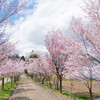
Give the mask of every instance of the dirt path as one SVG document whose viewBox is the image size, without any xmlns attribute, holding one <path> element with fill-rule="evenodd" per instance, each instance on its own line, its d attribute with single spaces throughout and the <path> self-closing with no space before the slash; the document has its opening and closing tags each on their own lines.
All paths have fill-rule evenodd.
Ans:
<svg viewBox="0 0 100 100">
<path fill-rule="evenodd" d="M 55 93 L 51 90 L 49 90 L 37 84 L 30 79 L 28 78 L 24 75 L 22 75 L 19 83 L 11 97 L 10 96 L 9 100 L 71 100 L 69 99 L 68 99 L 65 97 L 61 95 Z"/>
</svg>

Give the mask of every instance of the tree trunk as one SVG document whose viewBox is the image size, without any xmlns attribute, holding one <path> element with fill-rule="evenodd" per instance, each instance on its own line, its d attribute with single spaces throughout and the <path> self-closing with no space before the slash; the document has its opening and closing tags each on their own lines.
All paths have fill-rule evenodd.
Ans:
<svg viewBox="0 0 100 100">
<path fill-rule="evenodd" d="M 73 100 L 75 100 L 74 89 L 74 84 L 72 80 L 72 84 L 73 92 Z"/>
<path fill-rule="evenodd" d="M 90 91 L 90 96 L 91 100 L 93 100 L 92 94 L 92 90 L 90 88 L 89 93 Z"/>
<path fill-rule="evenodd" d="M 62 76 L 60 76 L 60 93 L 62 93 Z"/>
<path fill-rule="evenodd" d="M 16 83 L 16 77 L 14 77 L 14 83 Z"/>
<path fill-rule="evenodd" d="M 69 82 L 71 82 L 70 85 L 70 96 L 72 99 L 72 81 Z"/>
<path fill-rule="evenodd" d="M 55 76 L 53 76 L 53 89 L 56 90 L 56 87 Z"/>
<path fill-rule="evenodd" d="M 50 77 L 49 79 L 49 84 L 50 88 L 52 88 L 50 80 Z"/>
<path fill-rule="evenodd" d="M 17 82 L 19 78 L 19 74 L 17 77 Z"/>
<path fill-rule="evenodd" d="M 90 86 L 89 91 L 91 100 L 93 100 L 92 91 L 92 78 L 90 81 Z"/>
<path fill-rule="evenodd" d="M 33 75 L 31 75 L 32 80 L 33 79 Z"/>
<path fill-rule="evenodd" d="M 2 90 L 4 90 L 4 77 L 2 77 Z"/>
<path fill-rule="evenodd" d="M 48 86 L 48 79 L 46 79 L 46 82 Z"/>
<path fill-rule="evenodd" d="M 57 86 L 56 87 L 57 91 L 59 88 L 59 77 L 57 75 L 57 82 L 56 80 L 57 85 L 56 83 Z"/>
<path fill-rule="evenodd" d="M 13 84 L 13 77 L 11 75 L 10 79 L 11 77 L 11 88 Z"/>
<path fill-rule="evenodd" d="M 44 84 L 45 76 L 42 80 L 42 84 Z"/>
</svg>

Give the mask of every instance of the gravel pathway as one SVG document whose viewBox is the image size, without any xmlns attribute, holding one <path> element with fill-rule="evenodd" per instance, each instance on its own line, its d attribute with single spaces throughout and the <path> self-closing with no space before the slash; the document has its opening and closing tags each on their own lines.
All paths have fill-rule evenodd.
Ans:
<svg viewBox="0 0 100 100">
<path fill-rule="evenodd" d="M 25 76 L 26 75 L 22 75 L 20 81 L 18 85 L 14 91 L 12 95 L 9 99 L 10 100 L 70 100 L 72 99 L 67 99 L 67 98 L 61 95 L 56 93 L 53 91 L 43 87 L 42 86 L 37 84 L 30 79 Z"/>
</svg>

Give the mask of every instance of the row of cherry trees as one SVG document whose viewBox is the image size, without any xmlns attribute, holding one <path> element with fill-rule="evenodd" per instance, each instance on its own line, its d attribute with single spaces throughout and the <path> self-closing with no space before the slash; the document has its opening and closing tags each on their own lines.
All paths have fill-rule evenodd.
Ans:
<svg viewBox="0 0 100 100">
<path fill-rule="evenodd" d="M 62 32 L 59 30 L 53 30 L 49 32 L 45 39 L 45 45 L 48 51 L 48 52 L 44 54 L 46 55 L 41 57 L 37 57 L 34 59 L 30 58 L 26 65 L 30 66 L 28 67 L 26 67 L 29 73 L 32 74 L 40 76 L 40 80 L 41 78 L 43 83 L 44 78 L 47 78 L 44 76 L 50 76 L 56 75 L 57 77 L 57 89 L 58 87 L 58 81 L 60 81 L 60 93 L 62 93 L 62 77 L 68 78 L 71 79 L 79 79 L 84 80 L 84 82 L 89 91 L 91 100 L 93 100 L 92 93 L 92 84 L 93 80 L 99 80 L 100 78 L 100 0 L 87 0 L 89 1 L 85 1 L 85 6 L 81 9 L 83 9 L 85 13 L 85 18 L 89 21 L 83 22 L 85 21 L 81 19 L 83 18 L 75 18 L 73 17 L 71 22 L 69 26 L 69 33 L 66 34 Z"/>
<path fill-rule="evenodd" d="M 37 52 L 35 53 L 31 53 L 31 54 L 28 59 L 28 60 L 25 61 L 25 68 L 27 71 L 29 75 L 31 75 L 32 78 L 36 81 L 38 81 L 42 83 L 43 84 L 45 83 L 43 82 L 47 79 L 49 79 L 49 83 L 50 82 L 50 78 L 51 78 L 53 74 L 52 71 L 52 67 L 51 69 L 50 65 L 47 60 L 44 53 L 41 53 Z"/>
<path fill-rule="evenodd" d="M 17 76 L 25 70 L 21 67 L 23 67 L 23 62 L 19 60 L 16 54 L 15 53 L 15 44 L 9 42 L 10 36 L 9 36 L 5 33 L 7 25 L 10 24 L 14 23 L 11 21 L 11 17 L 17 13 L 21 10 L 26 7 L 26 3 L 24 2 L 22 1 L 24 0 L 0 0 L 0 77 L 2 77 L 2 91 L 4 88 L 4 77 L 7 76 L 11 76 L 11 77 L 15 76 L 13 77 Z M 11 84 L 12 82 L 12 77 L 11 79 Z M 12 84 L 11 85 L 12 87 Z"/>
</svg>

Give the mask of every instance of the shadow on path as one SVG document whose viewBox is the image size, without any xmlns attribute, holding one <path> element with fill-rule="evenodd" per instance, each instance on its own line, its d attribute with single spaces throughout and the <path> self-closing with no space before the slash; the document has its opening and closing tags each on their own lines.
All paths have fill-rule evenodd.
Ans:
<svg viewBox="0 0 100 100">
<path fill-rule="evenodd" d="M 16 97 L 11 99 L 9 100 L 31 100 L 27 97 Z"/>
<path fill-rule="evenodd" d="M 36 89 L 28 89 L 18 88 L 20 89 L 16 89 L 15 93 L 14 91 L 15 94 L 24 92 L 33 91 Z"/>
</svg>

